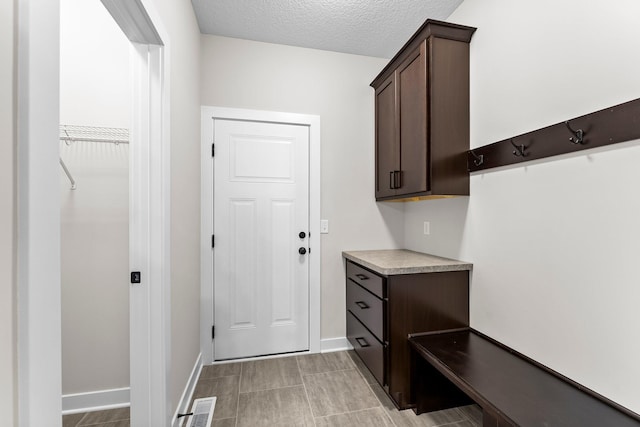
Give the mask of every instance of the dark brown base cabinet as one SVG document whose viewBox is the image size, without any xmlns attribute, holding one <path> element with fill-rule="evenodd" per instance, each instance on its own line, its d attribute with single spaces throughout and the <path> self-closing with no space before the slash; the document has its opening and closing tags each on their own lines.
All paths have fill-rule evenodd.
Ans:
<svg viewBox="0 0 640 427">
<path fill-rule="evenodd" d="M 347 335 L 356 352 L 400 410 L 413 407 L 410 396 L 410 350 L 407 334 L 451 329 L 469 326 L 469 271 L 438 272 L 382 276 L 347 259 L 346 268 Z"/>
</svg>

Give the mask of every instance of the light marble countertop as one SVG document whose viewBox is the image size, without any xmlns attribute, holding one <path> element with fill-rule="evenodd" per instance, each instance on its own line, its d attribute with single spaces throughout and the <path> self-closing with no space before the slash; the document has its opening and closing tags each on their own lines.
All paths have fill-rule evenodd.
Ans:
<svg viewBox="0 0 640 427">
<path fill-rule="evenodd" d="M 394 275 L 439 272 L 472 270 L 473 264 L 466 262 L 407 250 L 399 249 L 397 250 L 378 250 L 356 251 L 343 251 L 343 257 L 385 276 Z"/>
</svg>

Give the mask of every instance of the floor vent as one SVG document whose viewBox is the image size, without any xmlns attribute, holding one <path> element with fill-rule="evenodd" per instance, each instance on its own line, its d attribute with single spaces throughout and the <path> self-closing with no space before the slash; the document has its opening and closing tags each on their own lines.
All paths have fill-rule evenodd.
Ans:
<svg viewBox="0 0 640 427">
<path fill-rule="evenodd" d="M 216 397 L 210 397 L 204 398 L 195 399 L 192 406 L 191 411 L 193 414 L 187 421 L 186 427 L 211 427 L 212 423 L 216 400 Z"/>
</svg>

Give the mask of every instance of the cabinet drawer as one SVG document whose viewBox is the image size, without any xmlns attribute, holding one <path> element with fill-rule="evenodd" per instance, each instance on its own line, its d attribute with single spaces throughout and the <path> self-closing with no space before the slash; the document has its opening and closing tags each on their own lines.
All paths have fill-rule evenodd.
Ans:
<svg viewBox="0 0 640 427">
<path fill-rule="evenodd" d="M 385 346 L 378 341 L 360 322 L 351 312 L 347 311 L 347 337 L 357 353 L 376 379 L 381 385 L 385 384 L 384 372 L 385 360 Z"/>
<path fill-rule="evenodd" d="M 386 337 L 384 330 L 384 308 L 385 302 L 350 280 L 347 280 L 347 309 L 359 319 L 380 341 L 384 342 Z"/>
<path fill-rule="evenodd" d="M 381 277 L 347 260 L 346 268 L 347 270 L 347 277 L 371 292 L 381 298 L 386 298 L 386 293 L 384 287 L 384 279 Z"/>
</svg>

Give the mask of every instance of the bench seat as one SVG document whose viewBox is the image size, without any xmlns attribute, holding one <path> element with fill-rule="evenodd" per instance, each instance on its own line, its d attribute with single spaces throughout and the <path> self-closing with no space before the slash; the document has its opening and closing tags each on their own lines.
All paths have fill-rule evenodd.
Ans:
<svg viewBox="0 0 640 427">
<path fill-rule="evenodd" d="M 448 332 L 414 335 L 409 340 L 412 350 L 412 390 L 417 413 L 428 412 L 462 404 L 469 398 L 483 408 L 483 426 L 542 426 L 583 427 L 594 426 L 640 427 L 640 420 L 637 415 L 596 394 L 525 357 L 503 345 L 471 329 L 465 329 Z"/>
</svg>

